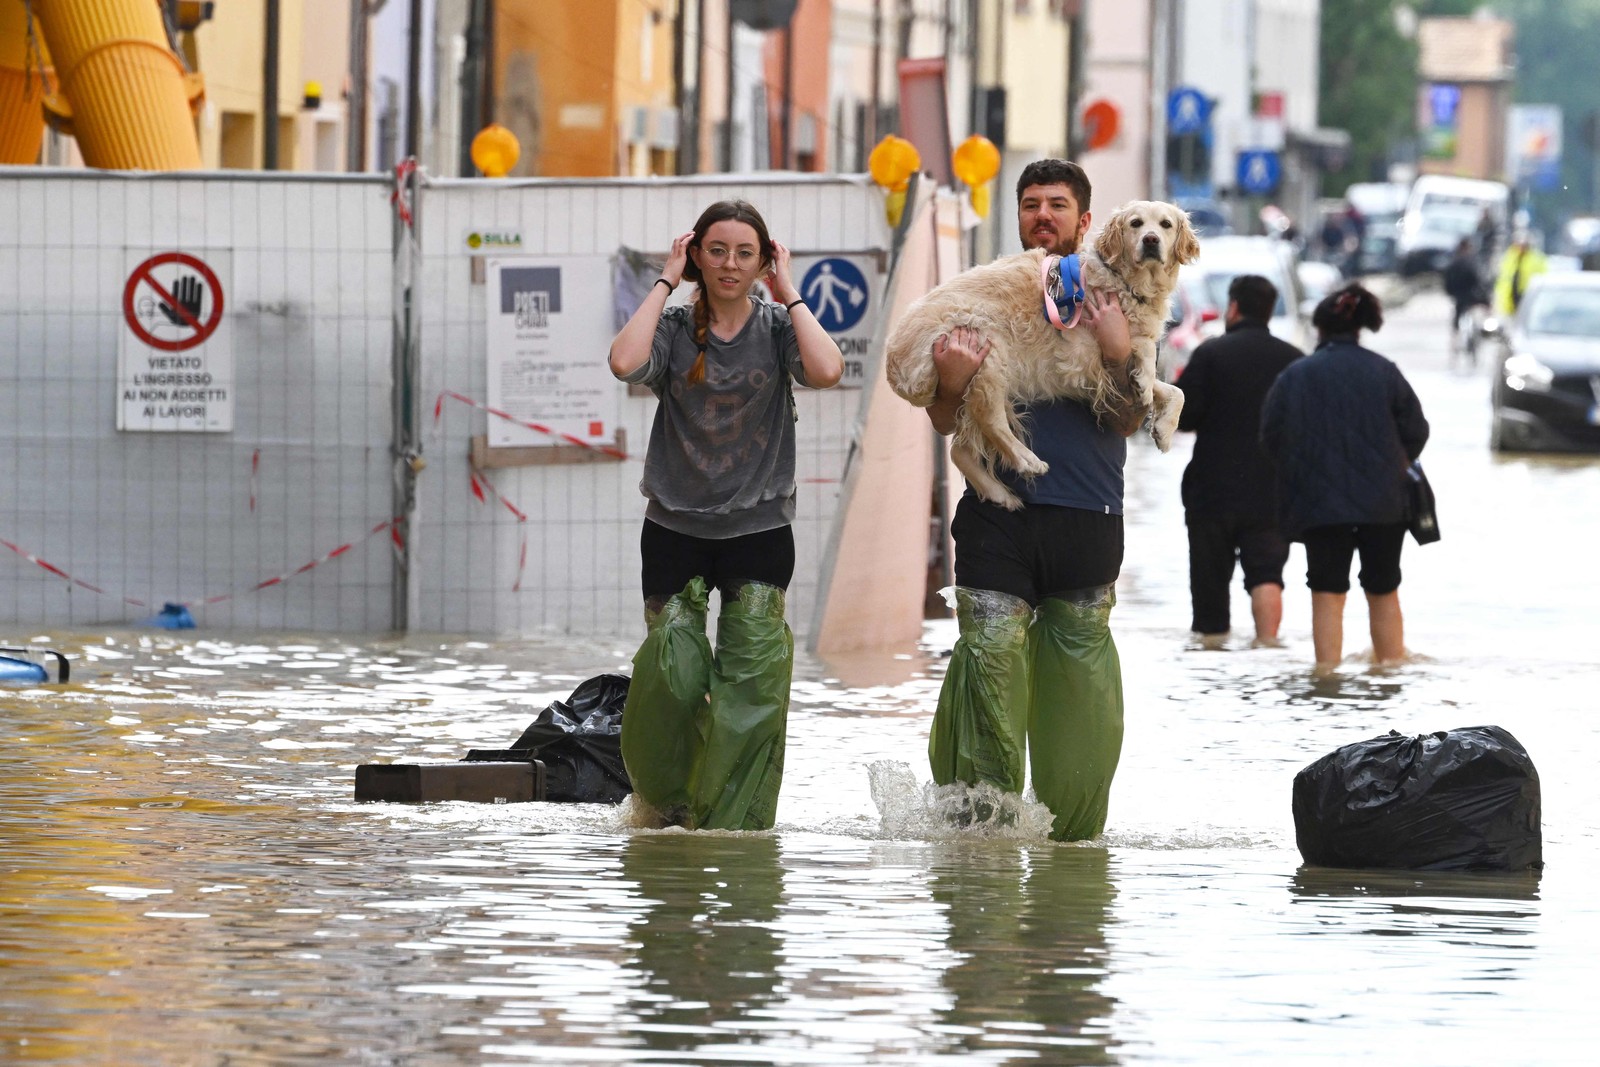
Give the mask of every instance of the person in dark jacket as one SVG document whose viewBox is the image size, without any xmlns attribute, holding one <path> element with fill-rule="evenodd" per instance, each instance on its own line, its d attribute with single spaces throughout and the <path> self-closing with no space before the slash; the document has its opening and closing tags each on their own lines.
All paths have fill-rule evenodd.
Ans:
<svg viewBox="0 0 1600 1067">
<path fill-rule="evenodd" d="M 1454 256 L 1442 273 L 1441 281 L 1445 292 L 1453 301 L 1450 323 L 1451 354 L 1462 351 L 1471 359 L 1475 356 L 1474 324 L 1463 322 L 1472 308 L 1488 304 L 1488 296 L 1479 268 L 1472 239 L 1463 237 L 1458 243 Z M 1468 330 L 1466 338 L 1462 337 L 1462 329 Z"/>
<path fill-rule="evenodd" d="M 1197 433 L 1192 458 L 1183 475 L 1182 492 L 1189 543 L 1192 628 L 1204 648 L 1222 648 L 1230 629 L 1229 585 L 1237 558 L 1251 602 L 1256 645 L 1276 646 L 1282 614 L 1283 569 L 1290 547 L 1278 531 L 1272 469 L 1259 441 L 1262 403 L 1279 373 L 1304 354 L 1297 347 L 1272 335 L 1267 327 L 1279 296 L 1273 283 L 1260 275 L 1239 275 L 1229 284 L 1225 335 L 1207 341 L 1196 349 L 1180 380 L 1185 400 L 1178 429 Z"/>
<path fill-rule="evenodd" d="M 1280 529 L 1289 540 L 1304 542 L 1313 612 L 1313 639 L 1318 669 L 1331 669 L 1342 660 L 1343 614 L 1352 556 L 1360 552 L 1359 582 L 1367 598 L 1374 659 L 1379 664 L 1397 663 L 1405 656 L 1403 622 L 1398 595 L 1401 549 L 1409 512 L 1406 468 L 1421 454 L 1430 430 L 1417 396 L 1394 362 L 1358 344 L 1359 330 L 1379 331 L 1384 317 L 1377 297 L 1353 282 L 1324 298 L 1312 315 L 1319 342 L 1313 353 L 1283 371 L 1269 393 L 1263 407 L 1261 440 L 1276 469 Z"/>
</svg>

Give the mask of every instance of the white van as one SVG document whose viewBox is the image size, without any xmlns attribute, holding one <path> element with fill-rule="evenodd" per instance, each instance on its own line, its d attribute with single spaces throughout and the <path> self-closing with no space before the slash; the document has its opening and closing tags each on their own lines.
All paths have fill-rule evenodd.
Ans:
<svg viewBox="0 0 1600 1067">
<path fill-rule="evenodd" d="M 1413 183 L 1401 221 L 1397 245 L 1400 272 L 1406 276 L 1442 269 L 1449 262 L 1460 239 L 1467 236 L 1475 239 L 1484 211 L 1488 210 L 1494 220 L 1497 242 L 1503 246 L 1507 235 L 1509 189 L 1499 182 L 1442 175 L 1421 175 Z"/>
</svg>

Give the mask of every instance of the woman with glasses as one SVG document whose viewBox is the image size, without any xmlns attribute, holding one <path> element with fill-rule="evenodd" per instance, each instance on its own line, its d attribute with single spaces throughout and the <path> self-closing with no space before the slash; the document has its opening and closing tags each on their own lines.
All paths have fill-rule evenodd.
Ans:
<svg viewBox="0 0 1600 1067">
<path fill-rule="evenodd" d="M 619 380 L 648 386 L 659 399 L 640 488 L 647 501 L 641 546 L 647 636 L 637 653 L 623 718 L 622 752 L 636 795 L 669 822 L 695 829 L 766 829 L 773 825 L 782 770 L 794 640 L 784 618 L 785 592 L 794 572 L 795 438 L 792 382 L 817 389 L 835 386 L 844 370 L 841 351 L 804 303 L 791 275 L 791 252 L 773 239 L 753 205 L 738 200 L 717 202 L 704 211 L 692 230 L 674 241 L 661 277 L 610 347 L 609 366 Z M 720 605 L 715 654 L 704 635 L 710 589 L 719 591 Z M 697 286 L 693 304 L 665 308 L 669 296 L 684 279 Z M 762 277 L 776 303 L 751 292 Z"/>
</svg>

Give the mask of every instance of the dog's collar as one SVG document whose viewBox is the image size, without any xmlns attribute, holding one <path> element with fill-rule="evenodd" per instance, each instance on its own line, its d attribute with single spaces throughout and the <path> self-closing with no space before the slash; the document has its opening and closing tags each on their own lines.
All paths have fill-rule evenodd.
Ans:
<svg viewBox="0 0 1600 1067">
<path fill-rule="evenodd" d="M 1043 307 L 1046 317 L 1056 329 L 1064 331 L 1078 325 L 1085 296 L 1080 258 L 1076 253 L 1065 256 L 1046 255 L 1041 262 L 1041 278 L 1043 290 Z"/>
</svg>

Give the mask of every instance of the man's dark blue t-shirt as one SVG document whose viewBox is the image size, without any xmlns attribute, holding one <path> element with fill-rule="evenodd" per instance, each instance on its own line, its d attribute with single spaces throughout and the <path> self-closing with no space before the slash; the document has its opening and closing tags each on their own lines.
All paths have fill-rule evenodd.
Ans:
<svg viewBox="0 0 1600 1067">
<path fill-rule="evenodd" d="M 1101 429 L 1089 408 L 1076 400 L 1060 399 L 1022 407 L 1024 438 L 1033 450 L 1051 469 L 1030 481 L 1001 463 L 996 468 L 999 479 L 1028 504 L 1062 506 L 1118 515 L 1123 514 L 1124 470 L 1127 440 L 1117 433 Z"/>
</svg>

